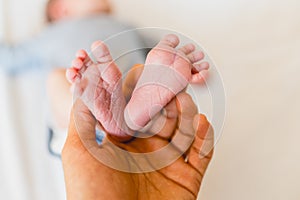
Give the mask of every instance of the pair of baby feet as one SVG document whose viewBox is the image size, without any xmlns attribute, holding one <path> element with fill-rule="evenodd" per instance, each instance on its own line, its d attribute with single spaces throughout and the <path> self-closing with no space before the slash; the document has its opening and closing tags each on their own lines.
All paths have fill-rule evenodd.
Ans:
<svg viewBox="0 0 300 200">
<path fill-rule="evenodd" d="M 68 80 L 73 84 L 75 97 L 81 99 L 100 123 L 107 133 L 120 138 L 127 138 L 135 131 L 140 130 L 164 107 L 181 91 L 186 88 L 189 83 L 199 83 L 203 82 L 203 77 L 201 71 L 208 70 L 209 66 L 208 62 L 201 62 L 204 57 L 204 53 L 200 51 L 196 51 L 194 44 L 188 44 L 178 49 L 177 48 L 180 42 L 176 35 L 171 34 L 164 37 L 149 53 L 146 60 L 143 71 L 137 83 L 128 104 L 126 101 L 122 89 L 122 74 L 113 60 L 108 48 L 103 42 L 99 41 L 95 42 L 92 46 L 92 54 L 95 59 L 93 62 L 85 50 L 78 51 L 75 59 L 72 63 L 72 68 L 68 69 L 66 75 Z"/>
</svg>

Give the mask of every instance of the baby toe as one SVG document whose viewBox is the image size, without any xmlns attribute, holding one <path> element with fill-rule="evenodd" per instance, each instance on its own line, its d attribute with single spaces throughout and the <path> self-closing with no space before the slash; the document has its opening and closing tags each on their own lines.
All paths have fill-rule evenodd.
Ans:
<svg viewBox="0 0 300 200">
<path fill-rule="evenodd" d="M 69 82 L 73 84 L 74 83 L 76 78 L 78 74 L 77 70 L 73 68 L 69 68 L 71 69 L 67 69 L 66 73 L 66 77 Z"/>
<path fill-rule="evenodd" d="M 186 55 L 190 54 L 191 53 L 195 50 L 195 45 L 191 43 L 189 44 L 188 44 L 180 48 L 179 51 L 180 51 Z"/>
<path fill-rule="evenodd" d="M 208 70 L 203 70 L 198 73 L 192 75 L 192 80 L 191 78 L 190 82 L 196 84 L 201 84 L 205 83 L 208 78 L 209 74 Z"/>
<path fill-rule="evenodd" d="M 191 63 L 195 63 L 203 59 L 205 55 L 204 54 L 202 51 L 196 51 L 198 52 L 194 52 L 190 54 L 187 56 Z"/>
<path fill-rule="evenodd" d="M 193 64 L 193 68 L 196 69 L 197 73 L 198 72 L 205 70 L 208 70 L 210 66 L 208 62 L 201 62 L 203 63 Z"/>
<path fill-rule="evenodd" d="M 76 69 L 80 70 L 84 65 L 83 61 L 79 58 L 77 58 L 73 60 L 72 63 L 72 67 Z"/>
<path fill-rule="evenodd" d="M 82 60 L 85 60 L 88 56 L 87 52 L 84 50 L 79 50 L 78 52 L 77 50 L 76 57 Z"/>
</svg>

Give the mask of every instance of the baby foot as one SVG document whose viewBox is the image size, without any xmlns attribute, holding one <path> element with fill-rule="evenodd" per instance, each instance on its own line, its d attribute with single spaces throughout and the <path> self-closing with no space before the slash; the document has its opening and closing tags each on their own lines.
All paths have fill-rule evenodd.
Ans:
<svg viewBox="0 0 300 200">
<path fill-rule="evenodd" d="M 122 75 L 116 64 L 113 61 L 108 48 L 103 42 L 97 41 L 92 46 L 92 53 L 96 60 L 95 64 L 84 50 L 77 52 L 76 59 L 72 62 L 73 67 L 67 70 L 66 74 L 67 78 L 72 84 L 74 88 L 74 96 L 81 99 L 100 123 L 107 133 L 120 138 L 128 138 L 130 133 L 129 129 L 128 129 L 124 120 L 124 110 L 126 102 L 122 90 Z"/>
<path fill-rule="evenodd" d="M 140 130 L 172 99 L 181 91 L 187 87 L 188 83 L 200 83 L 203 81 L 203 77 L 200 72 L 209 68 L 209 64 L 206 62 L 199 63 L 204 57 L 204 53 L 200 51 L 195 51 L 195 46 L 192 44 L 185 45 L 179 49 L 176 49 L 180 41 L 176 35 L 166 35 L 153 50 L 151 50 L 147 57 L 144 69 L 132 95 L 131 99 L 125 109 L 124 117 L 127 124 L 132 130 Z"/>
</svg>

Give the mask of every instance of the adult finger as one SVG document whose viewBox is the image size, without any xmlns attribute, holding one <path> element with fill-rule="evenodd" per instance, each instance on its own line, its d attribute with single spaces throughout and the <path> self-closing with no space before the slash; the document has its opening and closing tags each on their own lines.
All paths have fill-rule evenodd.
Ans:
<svg viewBox="0 0 300 200">
<path fill-rule="evenodd" d="M 89 110 L 80 99 L 77 99 L 73 106 L 70 116 L 70 121 L 67 139 L 64 146 L 62 153 L 62 157 L 67 154 L 68 155 L 70 151 L 76 150 L 77 151 L 85 151 L 86 149 L 86 145 L 91 146 L 93 146 L 97 144 L 96 142 L 95 129 L 97 121 Z M 83 146 L 83 141 L 85 144 L 85 146 Z"/>
<path fill-rule="evenodd" d="M 175 134 L 172 139 L 172 143 L 180 152 L 184 153 L 188 150 L 194 139 L 195 135 L 195 131 L 193 128 L 193 124 L 194 116 L 198 113 L 197 108 L 191 96 L 186 93 L 181 93 L 177 96 L 176 101 L 178 113 L 178 125 Z"/>
<path fill-rule="evenodd" d="M 188 156 L 188 163 L 192 166 L 203 176 L 206 170 L 211 159 L 213 154 L 214 140 L 214 133 L 213 129 L 207 119 L 204 115 L 199 114 L 195 116 L 193 125 L 195 130 L 196 130 L 196 134 L 195 139 L 190 149 Z"/>
</svg>

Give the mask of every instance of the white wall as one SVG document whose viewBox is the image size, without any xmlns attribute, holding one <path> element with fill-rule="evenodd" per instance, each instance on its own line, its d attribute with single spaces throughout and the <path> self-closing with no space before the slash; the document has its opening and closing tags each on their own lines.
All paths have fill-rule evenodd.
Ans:
<svg viewBox="0 0 300 200">
<path fill-rule="evenodd" d="M 5 31 L 5 17 L 4 12 L 5 14 L 5 8 L 4 1 L 2 0 L 0 2 L 0 13 L 1 11 L 0 20 L 0 40 L 4 40 L 5 38 L 4 39 L 5 34 L 4 29 Z"/>
</svg>

